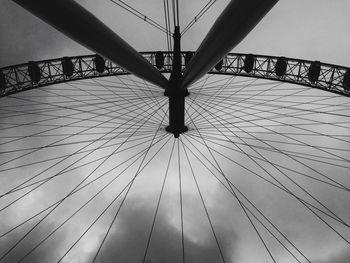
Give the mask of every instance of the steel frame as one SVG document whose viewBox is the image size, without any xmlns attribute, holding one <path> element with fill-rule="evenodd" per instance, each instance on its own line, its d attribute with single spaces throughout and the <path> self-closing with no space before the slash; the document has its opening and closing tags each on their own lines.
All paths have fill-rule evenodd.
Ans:
<svg viewBox="0 0 350 263">
<path fill-rule="evenodd" d="M 319 89 L 350 97 L 350 88 L 343 85 L 344 78 L 347 72 L 350 72 L 350 68 L 342 66 L 322 63 L 319 77 L 317 81 L 311 82 L 308 77 L 308 72 L 312 61 L 290 58 L 286 57 L 287 67 L 285 74 L 279 78 L 275 71 L 275 66 L 279 57 L 259 55 L 254 55 L 254 65 L 252 70 L 248 73 L 244 71 L 244 60 L 247 54 L 231 53 L 223 58 L 222 62 L 222 67 L 218 69 L 214 68 L 207 73 L 210 74 L 216 74 L 233 75 L 273 80 L 291 83 Z M 29 62 L 22 64 L 5 67 L 0 69 L 0 97 L 2 97 L 19 92 L 36 88 L 70 81 L 93 78 L 130 74 L 130 73 L 114 63 L 106 59 L 106 68 L 103 73 L 99 73 L 96 69 L 94 61 L 95 55 L 87 55 L 85 56 L 75 56 L 70 58 L 74 66 L 73 74 L 70 76 L 65 75 L 62 66 L 62 58 L 53 59 L 38 61 L 36 63 L 40 69 L 41 77 L 38 82 L 32 81 L 29 75 L 28 68 Z M 158 70 L 162 73 L 172 73 L 172 64 L 173 52 L 163 52 L 164 56 L 164 66 Z M 156 67 L 156 52 L 140 52 L 152 65 Z M 183 73 L 186 67 L 185 62 L 185 56 L 187 52 L 181 52 L 181 66 Z"/>
</svg>

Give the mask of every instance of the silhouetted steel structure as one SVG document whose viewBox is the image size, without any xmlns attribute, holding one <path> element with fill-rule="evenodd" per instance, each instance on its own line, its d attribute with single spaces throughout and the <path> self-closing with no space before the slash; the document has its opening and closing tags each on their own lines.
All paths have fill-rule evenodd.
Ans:
<svg viewBox="0 0 350 263">
<path fill-rule="evenodd" d="M 251 71 L 247 73 L 245 70 L 245 59 L 252 54 L 231 53 L 223 58 L 221 68 L 213 68 L 207 74 L 216 74 L 233 75 L 273 80 L 311 87 L 349 97 L 350 95 L 350 68 L 338 65 L 329 64 L 320 62 L 320 72 L 317 80 L 313 81 L 309 77 L 310 67 L 315 62 L 293 58 L 258 55 L 253 55 L 253 66 Z M 32 79 L 29 73 L 28 69 L 32 62 L 0 68 L 0 96 L 6 96 L 15 93 L 39 87 L 65 82 L 90 78 L 94 78 L 131 74 L 127 71 L 109 60 L 104 60 L 97 55 L 88 55 L 86 56 L 80 56 L 70 57 L 73 66 L 73 71 L 70 76 L 66 75 L 64 71 L 62 62 L 64 58 L 59 58 L 34 62 L 40 70 L 40 79 Z M 171 73 L 173 70 L 173 52 L 161 52 L 163 59 L 163 63 L 159 70 L 162 73 Z M 156 66 L 158 52 L 142 52 L 143 57 L 149 61 L 154 66 Z M 187 58 L 194 52 L 187 51 L 181 53 L 181 69 L 183 73 L 185 71 Z"/>
</svg>

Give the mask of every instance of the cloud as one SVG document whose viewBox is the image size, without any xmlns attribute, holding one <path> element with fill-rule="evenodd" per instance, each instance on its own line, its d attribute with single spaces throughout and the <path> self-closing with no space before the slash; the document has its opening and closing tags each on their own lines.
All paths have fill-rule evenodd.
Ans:
<svg viewBox="0 0 350 263">
<path fill-rule="evenodd" d="M 0 31 L 2 32 L 0 35 L 0 67 L 26 62 L 30 60 L 38 60 L 58 57 L 66 55 L 75 55 L 87 53 L 86 49 L 83 48 L 48 25 L 11 1 L 1 1 L 1 7 L 0 11 L 1 21 L 6 21 L 6 23 L 0 23 Z"/>
<path fill-rule="evenodd" d="M 127 263 L 142 262 L 154 213 L 154 205 L 150 206 L 144 199 L 138 198 L 133 198 L 128 205 L 121 210 L 120 217 L 114 225 L 111 232 L 104 245 L 98 258 L 97 262 L 110 262 L 114 260 Z M 146 262 L 150 263 L 167 262 L 172 263 L 181 262 L 182 253 L 181 240 L 181 229 L 173 223 L 174 219 L 169 207 L 159 210 L 159 211 L 147 256 Z M 222 262 L 218 248 L 209 228 L 204 229 L 200 239 L 195 238 L 195 231 L 191 231 L 188 226 L 184 234 L 185 254 L 187 262 L 196 262 L 211 263 Z M 236 237 L 233 231 L 230 233 L 221 226 L 216 225 L 215 230 L 219 240 L 222 251 L 227 262 L 232 252 Z M 94 252 L 90 257 L 94 258 Z M 192 228 L 197 226 L 189 226 Z"/>
<path fill-rule="evenodd" d="M 315 263 L 349 263 L 350 261 L 350 249 L 348 248 L 342 250 L 338 253 L 334 253 L 330 255 L 330 256 L 325 259 L 324 259 L 313 261 Z"/>
</svg>

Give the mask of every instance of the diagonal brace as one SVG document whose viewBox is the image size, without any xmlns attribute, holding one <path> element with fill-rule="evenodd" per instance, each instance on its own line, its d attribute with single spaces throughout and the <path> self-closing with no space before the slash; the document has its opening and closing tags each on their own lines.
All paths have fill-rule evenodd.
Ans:
<svg viewBox="0 0 350 263">
<path fill-rule="evenodd" d="M 269 11 L 274 6 L 278 0 L 231 0 L 231 1 L 216 21 L 208 33 L 190 62 L 181 80 L 180 88 L 187 88 L 192 83 L 200 78 L 210 70 L 228 53 L 247 36 L 247 35 Z"/>
<path fill-rule="evenodd" d="M 36 16 L 40 18 L 67 36 L 88 48 L 112 61 L 139 77 L 165 89 L 168 87 L 168 80 L 134 49 L 115 33 L 104 24 L 96 17 L 73 0 L 12 0 Z"/>
</svg>

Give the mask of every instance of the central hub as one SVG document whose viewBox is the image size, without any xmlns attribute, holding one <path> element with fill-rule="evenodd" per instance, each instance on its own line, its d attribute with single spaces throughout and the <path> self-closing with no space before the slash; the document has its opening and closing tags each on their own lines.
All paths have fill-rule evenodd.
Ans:
<svg viewBox="0 0 350 263">
<path fill-rule="evenodd" d="M 172 66 L 172 72 L 170 78 L 170 85 L 168 89 L 163 94 L 169 98 L 169 126 L 166 127 L 166 131 L 173 133 L 175 138 L 178 138 L 181 133 L 188 131 L 188 128 L 184 125 L 185 107 L 185 98 L 190 94 L 186 88 L 182 88 L 180 84 L 181 80 L 182 73 L 181 52 L 180 41 L 181 37 L 180 30 L 179 26 L 176 26 L 173 36 L 174 40 L 174 48 Z"/>
<path fill-rule="evenodd" d="M 187 89 L 172 88 L 172 89 L 165 91 L 164 95 L 168 97 L 169 99 L 169 126 L 166 127 L 166 131 L 173 133 L 175 138 L 178 138 L 180 134 L 185 132 L 189 129 L 185 126 L 184 122 L 185 110 L 185 99 L 189 94 L 187 90 Z"/>
</svg>

